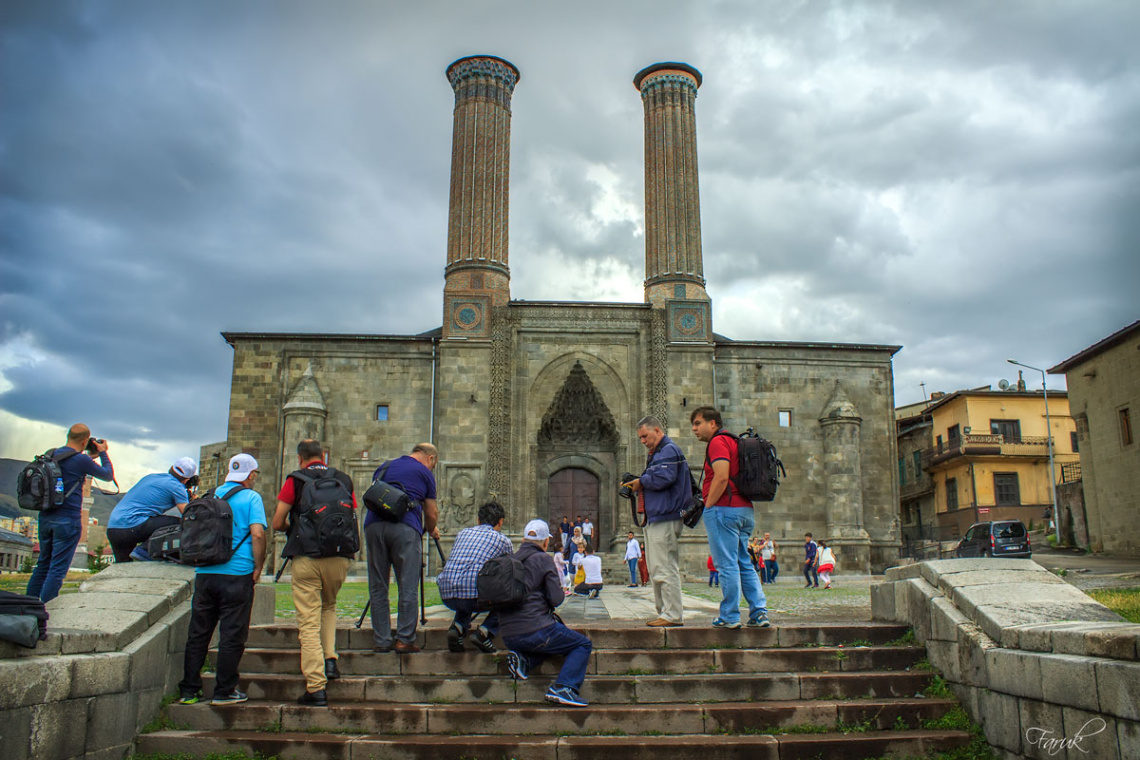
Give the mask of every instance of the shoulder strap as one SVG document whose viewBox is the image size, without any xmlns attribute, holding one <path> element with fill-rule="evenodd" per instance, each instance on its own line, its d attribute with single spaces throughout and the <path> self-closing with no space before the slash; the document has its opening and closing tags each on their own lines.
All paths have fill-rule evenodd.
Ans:
<svg viewBox="0 0 1140 760">
<path fill-rule="evenodd" d="M 73 449 L 60 455 L 60 449 L 52 449 L 44 453 L 53 461 L 54 461 L 57 465 L 78 454 L 79 452 Z M 76 482 L 67 490 L 63 497 L 63 502 L 74 493 L 83 483 L 86 479 L 85 475 L 78 478 Z"/>
<path fill-rule="evenodd" d="M 243 490 L 248 490 L 244 484 L 239 484 L 237 487 L 227 492 L 227 496 L 217 496 L 215 492 L 217 488 L 211 489 L 210 493 L 228 503 L 231 497 Z"/>
</svg>

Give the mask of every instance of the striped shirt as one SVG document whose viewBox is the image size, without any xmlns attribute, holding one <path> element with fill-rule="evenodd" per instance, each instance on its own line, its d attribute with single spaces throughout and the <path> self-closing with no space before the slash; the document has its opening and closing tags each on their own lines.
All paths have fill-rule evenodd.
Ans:
<svg viewBox="0 0 1140 760">
<path fill-rule="evenodd" d="M 509 539 L 489 525 L 483 524 L 460 530 L 444 568 L 437 579 L 438 588 L 442 599 L 477 599 L 477 576 L 482 567 L 489 559 L 512 552 L 512 546 Z"/>
</svg>

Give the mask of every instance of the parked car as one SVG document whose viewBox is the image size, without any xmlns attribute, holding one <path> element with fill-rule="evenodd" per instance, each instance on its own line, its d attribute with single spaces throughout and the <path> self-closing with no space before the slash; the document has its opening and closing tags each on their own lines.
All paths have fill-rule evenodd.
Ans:
<svg viewBox="0 0 1140 760">
<path fill-rule="evenodd" d="M 981 522 L 972 525 L 958 544 L 956 551 L 957 557 L 997 557 L 1030 558 L 1032 554 L 1030 540 L 1025 525 L 1019 520 Z"/>
</svg>

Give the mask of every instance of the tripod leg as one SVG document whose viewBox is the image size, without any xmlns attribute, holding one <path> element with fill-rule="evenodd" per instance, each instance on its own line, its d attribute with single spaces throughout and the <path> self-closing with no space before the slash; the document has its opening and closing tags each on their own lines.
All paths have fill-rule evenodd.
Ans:
<svg viewBox="0 0 1140 760">
<path fill-rule="evenodd" d="M 362 624 L 366 616 L 368 615 L 370 607 L 370 599 L 366 604 L 364 609 L 360 617 L 356 623 L 356 628 L 358 629 L 362 627 Z"/>
<path fill-rule="evenodd" d="M 421 612 L 421 624 L 426 625 L 427 621 L 426 614 L 426 603 L 425 580 L 425 571 L 426 565 L 421 562 L 420 594 Z"/>
</svg>

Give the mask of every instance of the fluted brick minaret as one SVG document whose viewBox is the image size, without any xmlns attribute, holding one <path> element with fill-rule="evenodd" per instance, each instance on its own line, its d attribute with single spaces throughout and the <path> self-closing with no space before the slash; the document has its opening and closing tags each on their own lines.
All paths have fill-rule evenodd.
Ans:
<svg viewBox="0 0 1140 760">
<path fill-rule="evenodd" d="M 643 99 L 645 138 L 645 245 L 646 267 L 645 290 L 647 302 L 662 308 L 670 300 L 708 300 L 703 274 L 695 116 L 694 106 L 702 76 L 698 70 L 686 63 L 666 62 L 652 65 L 639 71 L 633 81 Z"/>
<path fill-rule="evenodd" d="M 507 304 L 510 299 L 508 249 L 509 191 L 511 97 L 520 76 L 518 69 L 508 61 L 494 56 L 480 55 L 461 58 L 447 67 L 446 74 L 455 94 L 450 200 L 445 291 L 444 338 L 487 338 L 489 333 L 490 306 Z"/>
</svg>

